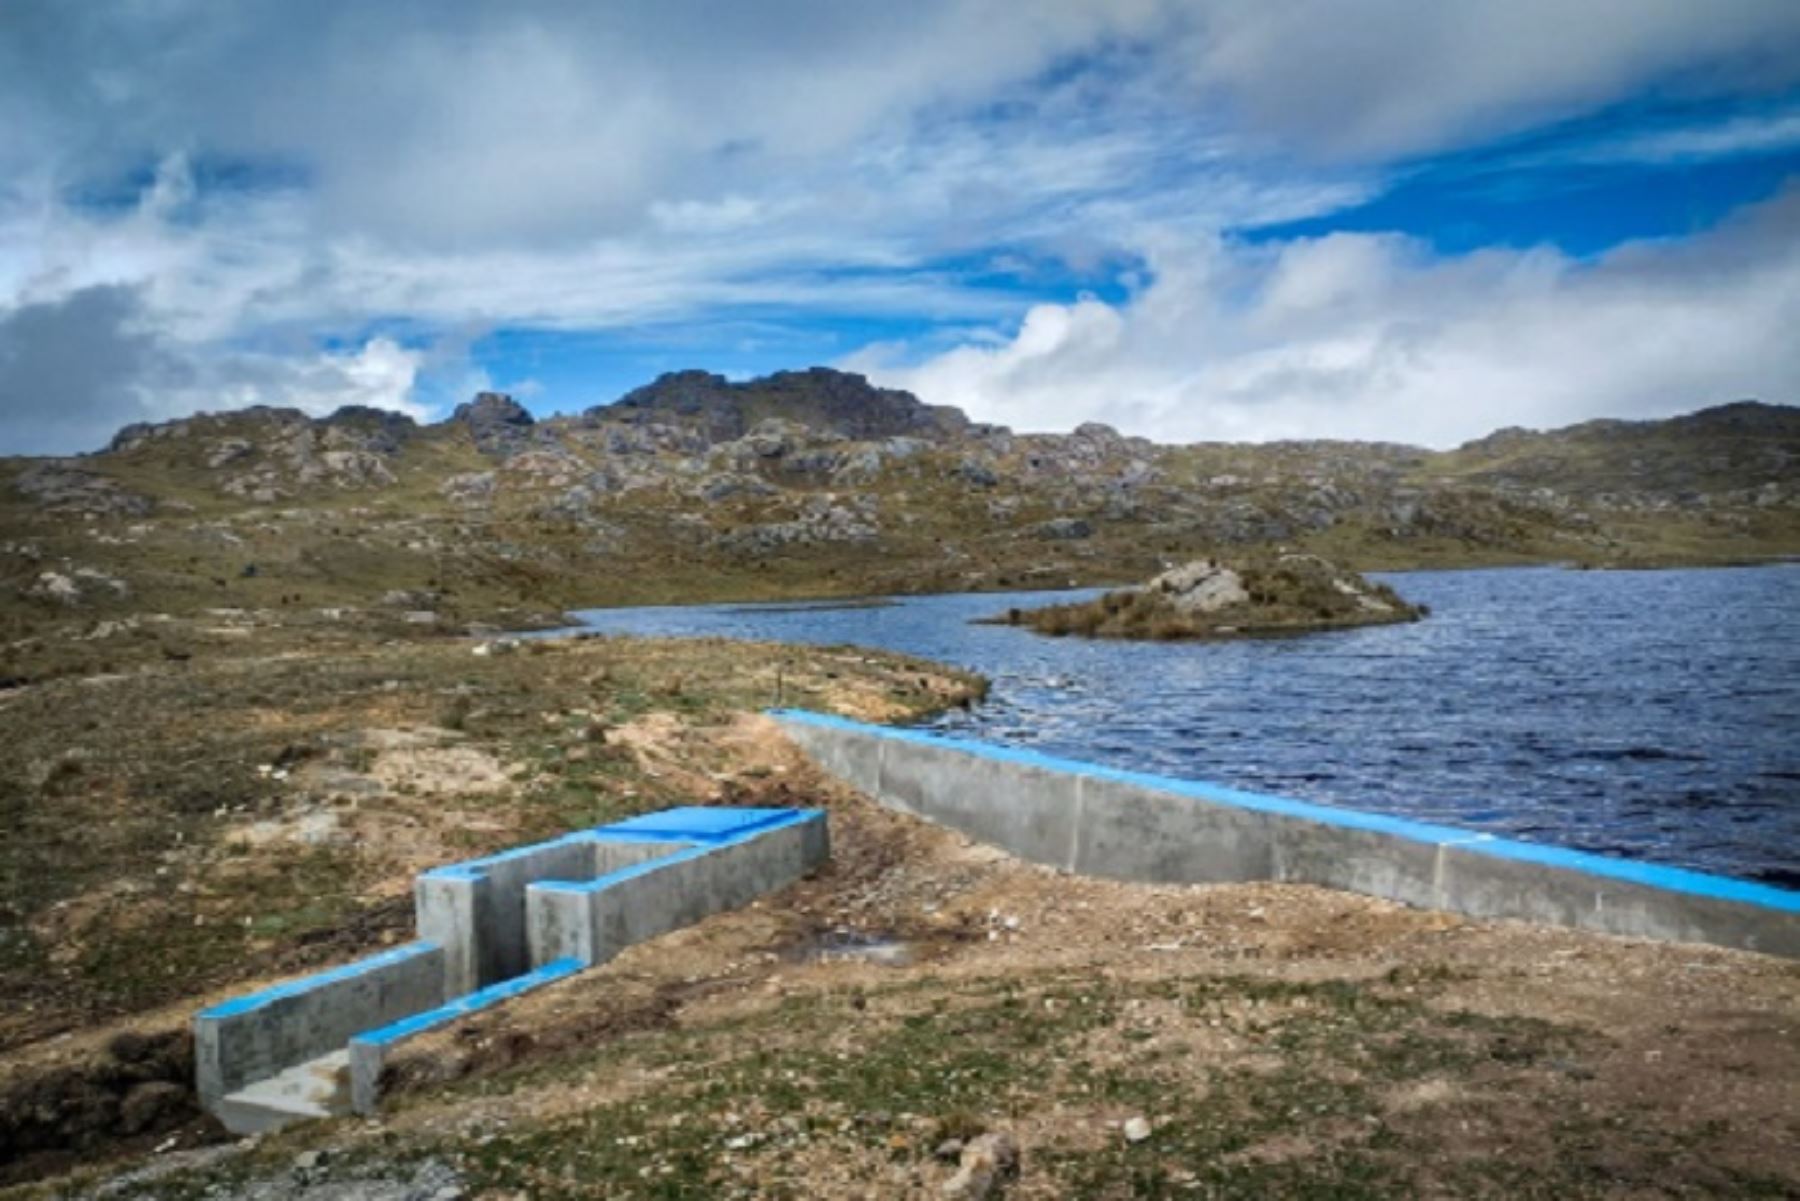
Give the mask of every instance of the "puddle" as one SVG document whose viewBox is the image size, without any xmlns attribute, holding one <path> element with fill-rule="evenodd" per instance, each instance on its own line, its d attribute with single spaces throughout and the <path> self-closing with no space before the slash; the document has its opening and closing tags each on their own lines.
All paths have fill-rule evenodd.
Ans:
<svg viewBox="0 0 1800 1201">
<path fill-rule="evenodd" d="M 787 957 L 795 961 L 815 963 L 858 961 L 893 967 L 907 966 L 915 960 L 911 944 L 889 934 L 856 930 L 840 927 L 814 936 L 799 943 L 788 951 Z"/>
</svg>

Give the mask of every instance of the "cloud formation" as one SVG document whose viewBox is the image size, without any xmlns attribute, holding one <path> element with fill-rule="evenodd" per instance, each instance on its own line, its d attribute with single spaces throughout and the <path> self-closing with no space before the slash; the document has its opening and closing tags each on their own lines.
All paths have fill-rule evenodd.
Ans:
<svg viewBox="0 0 1800 1201">
<path fill-rule="evenodd" d="M 294 407 L 323 416 L 348 403 L 391 409 L 423 419 L 427 413 L 410 398 L 423 356 L 384 338 L 371 339 L 355 351 L 290 354 L 196 352 L 164 337 L 145 321 L 141 293 L 129 284 L 99 284 L 73 291 L 57 300 L 22 304 L 0 314 L 0 395 L 5 405 L 7 451 L 12 453 L 51 454 L 99 448 L 124 424 L 261 404 Z"/>
<path fill-rule="evenodd" d="M 1240 431 L 1299 429 L 1329 410 L 1332 427 L 1396 435 L 1472 424 L 1408 411 L 1375 380 L 1418 380 L 1421 354 L 1443 375 L 1441 390 L 1402 392 L 1426 407 L 1456 395 L 1485 415 L 1499 373 L 1480 354 L 1481 320 L 1563 323 L 1570 298 L 1624 276 L 1630 254 L 1680 258 L 1651 247 L 1585 265 L 1545 252 L 1504 251 L 1440 261 L 1408 239 L 1368 234 L 1252 248 L 1230 231 L 1328 215 L 1376 197 L 1426 155 L 1590 115 L 1644 93 L 1744 102 L 1745 112 L 1598 140 L 1581 161 L 1699 161 L 1795 146 L 1791 91 L 1800 81 L 1800 8 L 1781 0 L 1498 0 L 1432 7 L 1396 0 L 1266 2 L 925 0 L 903 7 L 783 0 L 750 5 L 421 0 L 80 5 L 13 0 L 0 29 L 0 321 L 13 348 L 0 371 L 1 449 L 84 449 L 99 429 L 139 417 L 246 403 L 436 405 L 451 382 L 481 377 L 466 350 L 489 330 L 570 332 L 895 321 L 977 341 L 926 362 L 919 347 L 862 354 L 939 402 L 963 398 L 1041 428 L 1078 413 L 1164 436 L 1193 427 L 1194 381 L 1206 379 L 1217 419 Z M 1687 337 L 1730 312 L 1746 331 L 1766 328 L 1740 295 L 1667 267 L 1659 318 Z M 1534 379 L 1518 410 L 1556 420 L 1646 402 L 1620 368 L 1582 389 Z M 1719 376 L 1766 395 L 1792 382 L 1791 358 L 1760 343 L 1737 360 L 1767 370 Z M 1127 302 L 1069 302 L 1076 287 L 1122 284 Z M 68 338 L 86 322 L 94 354 L 80 364 Z M 36 398 L 65 394 L 62 417 Z"/>
<path fill-rule="evenodd" d="M 1790 332 L 1800 323 L 1800 193 L 1800 188 L 1692 242 L 1627 244 L 1590 263 L 1545 250 L 1488 250 L 1445 259 L 1403 236 L 1340 233 L 1271 246 L 1170 243 L 1153 258 L 1153 282 L 1123 305 L 1094 301 L 1032 307 L 1014 336 L 976 341 L 908 364 L 904 347 L 869 347 L 849 360 L 880 382 L 965 408 L 972 416 L 1029 429 L 1065 429 L 1085 420 L 1108 421 L 1170 441 L 1356 438 L 1451 446 L 1507 425 L 1550 426 L 1594 415 L 1655 418 L 1747 396 L 1800 396 L 1800 361 Z"/>
</svg>

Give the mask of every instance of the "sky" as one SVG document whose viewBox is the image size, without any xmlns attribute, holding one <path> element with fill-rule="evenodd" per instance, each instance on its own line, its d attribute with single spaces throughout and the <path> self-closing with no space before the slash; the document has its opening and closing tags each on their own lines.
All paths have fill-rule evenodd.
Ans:
<svg viewBox="0 0 1800 1201">
<path fill-rule="evenodd" d="M 120 425 L 263 403 L 326 413 L 345 403 L 381 406 L 433 421 L 480 389 L 508 391 L 541 416 L 609 402 L 665 371 L 702 367 L 734 378 L 828 364 L 1022 430 L 1064 430 L 1091 420 L 1164 441 L 1360 438 L 1448 447 L 1503 426 L 1553 427 L 1598 417 L 1655 418 L 1739 399 L 1800 401 L 1800 21 L 1794 0 L 1229 0 L 911 0 L 905 5 L 806 0 L 513 0 L 233 0 L 0 0 L 0 453 L 66 454 L 98 449 Z"/>
</svg>

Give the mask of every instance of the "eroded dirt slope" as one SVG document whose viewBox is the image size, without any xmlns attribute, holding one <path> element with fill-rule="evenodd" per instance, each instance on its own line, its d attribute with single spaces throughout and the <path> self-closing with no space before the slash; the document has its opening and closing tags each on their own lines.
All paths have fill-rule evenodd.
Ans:
<svg viewBox="0 0 1800 1201">
<path fill-rule="evenodd" d="M 834 861 L 815 877 L 758 904 L 631 951 L 610 965 L 418 1045 L 399 1066 L 399 1093 L 384 1119 L 314 1125 L 254 1143 L 176 1152 L 110 1165 L 108 1194 L 212 1197 L 931 1196 L 956 1178 L 965 1143 L 1002 1132 L 1020 1151 L 989 1196 L 1788 1196 L 1800 1183 L 1800 967 L 1766 957 L 1452 917 L 1295 886 L 1148 887 L 1078 879 L 1031 866 L 878 807 L 823 780 L 758 717 L 706 722 L 675 714 L 638 730 L 634 764 L 693 796 L 723 803 L 821 803 L 832 811 Z"/>
</svg>

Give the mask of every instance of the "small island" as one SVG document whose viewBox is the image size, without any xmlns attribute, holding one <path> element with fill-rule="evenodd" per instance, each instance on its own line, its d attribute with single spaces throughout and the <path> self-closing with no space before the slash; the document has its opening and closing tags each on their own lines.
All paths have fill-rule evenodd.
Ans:
<svg viewBox="0 0 1800 1201">
<path fill-rule="evenodd" d="M 998 622 L 1029 627 L 1045 634 L 1156 640 L 1207 639 L 1293 634 L 1418 620 L 1428 612 L 1425 606 L 1409 604 L 1391 588 L 1311 554 L 1278 553 L 1246 558 L 1231 564 L 1212 559 L 1196 560 L 1163 572 L 1141 587 L 1115 590 L 1087 602 L 1008 611 Z"/>
</svg>

